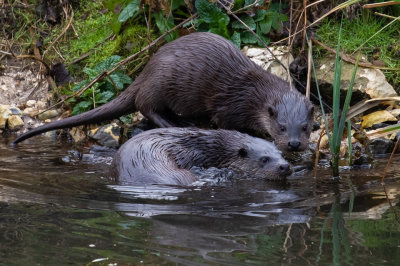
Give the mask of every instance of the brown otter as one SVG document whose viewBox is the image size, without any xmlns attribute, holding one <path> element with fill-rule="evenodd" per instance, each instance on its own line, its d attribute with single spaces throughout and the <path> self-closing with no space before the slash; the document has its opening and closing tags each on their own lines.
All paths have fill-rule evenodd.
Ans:
<svg viewBox="0 0 400 266">
<path fill-rule="evenodd" d="M 287 161 L 281 156 L 281 152 L 270 142 L 235 131 L 225 130 L 205 130 L 194 128 L 158 128 L 140 133 L 122 145 L 114 157 L 111 169 L 111 177 L 122 184 L 170 184 L 187 185 L 192 183 L 198 179 L 189 169 L 195 166 L 209 168 L 209 167 L 228 168 L 241 171 L 251 177 L 271 179 L 282 179 L 291 173 L 291 168 Z"/>
<path fill-rule="evenodd" d="M 39 127 L 19 136 L 13 143 L 14 144 L 30 137 L 46 131 L 109 120 L 137 110 L 160 127 L 169 127 L 176 126 L 181 121 L 203 118 L 210 119 L 220 128 L 227 129 L 234 129 L 251 134 L 260 135 L 270 134 L 279 148 L 287 150 L 301 150 L 307 147 L 312 125 L 313 107 L 309 100 L 295 89 L 291 90 L 289 83 L 264 70 L 249 59 L 231 42 L 217 35 L 210 33 L 194 33 L 182 37 L 163 46 L 154 55 L 141 73 L 129 87 L 112 101 L 100 107 L 87 112 Z"/>
</svg>

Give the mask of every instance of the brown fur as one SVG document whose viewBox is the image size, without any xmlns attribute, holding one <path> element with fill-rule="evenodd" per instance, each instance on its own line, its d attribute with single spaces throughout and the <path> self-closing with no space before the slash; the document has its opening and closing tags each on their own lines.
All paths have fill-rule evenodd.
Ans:
<svg viewBox="0 0 400 266">
<path fill-rule="evenodd" d="M 290 165 L 284 160 L 279 150 L 271 143 L 265 140 L 234 131 L 222 130 L 205 130 L 194 128 L 162 128 L 146 131 L 132 138 L 121 146 L 114 158 L 111 168 L 111 177 L 122 184 L 169 184 L 188 185 L 197 180 L 196 176 L 188 170 L 194 166 L 209 168 L 209 167 L 228 168 L 241 171 L 251 177 L 271 179 L 282 179 L 291 173 Z"/>
<path fill-rule="evenodd" d="M 309 100 L 296 90 L 291 90 L 289 83 L 266 71 L 254 63 L 229 41 L 217 35 L 210 33 L 194 33 L 180 38 L 161 47 L 148 63 L 142 72 L 130 86 L 116 98 L 107 104 L 95 109 L 79 115 L 54 122 L 32 130 L 15 139 L 14 144 L 32 136 L 51 130 L 104 121 L 138 110 L 160 127 L 169 127 L 176 126 L 181 121 L 203 118 L 211 120 L 220 128 L 227 129 L 234 129 L 252 134 L 261 135 L 268 133 L 273 137 L 279 148 L 290 150 L 300 150 L 307 147 L 311 127 L 313 108 Z"/>
</svg>

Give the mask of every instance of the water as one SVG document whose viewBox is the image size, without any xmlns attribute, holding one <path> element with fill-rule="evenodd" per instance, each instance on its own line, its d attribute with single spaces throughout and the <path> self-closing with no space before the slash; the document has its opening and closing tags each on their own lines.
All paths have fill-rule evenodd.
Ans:
<svg viewBox="0 0 400 266">
<path fill-rule="evenodd" d="M 39 137 L 35 137 L 13 148 L 8 145 L 11 139 L 0 138 L 0 265 L 134 265 L 139 264 L 234 265 L 252 264 L 287 265 L 397 265 L 400 258 L 400 228 L 393 211 L 400 213 L 398 205 L 400 186 L 400 175 L 397 170 L 400 162 L 397 158 L 388 172 L 384 188 L 380 180 L 387 158 L 377 159 L 372 169 L 344 170 L 340 182 L 330 179 L 330 169 L 319 168 L 317 181 L 312 176 L 312 171 L 302 170 L 283 184 L 256 180 L 219 179 L 214 182 L 203 182 L 187 188 L 166 186 L 128 187 L 112 183 L 107 177 L 109 159 L 88 155 L 81 159 L 81 153 L 88 154 L 88 148 Z M 384 190 L 388 193 L 393 209 L 389 205 Z"/>
</svg>

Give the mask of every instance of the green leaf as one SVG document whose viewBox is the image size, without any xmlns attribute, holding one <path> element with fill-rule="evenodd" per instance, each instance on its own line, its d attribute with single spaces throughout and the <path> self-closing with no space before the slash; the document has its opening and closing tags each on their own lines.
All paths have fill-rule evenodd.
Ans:
<svg viewBox="0 0 400 266">
<path fill-rule="evenodd" d="M 270 39 L 261 34 L 257 34 L 265 43 L 267 45 L 269 45 L 270 41 Z M 263 42 L 262 44 L 258 39 L 257 42 L 258 45 L 263 47 L 264 46 Z"/>
<path fill-rule="evenodd" d="M 87 111 L 90 110 L 91 106 L 92 106 L 92 102 L 90 101 L 82 101 L 73 107 L 72 115 L 76 115 Z"/>
<path fill-rule="evenodd" d="M 115 94 L 114 92 L 110 91 L 103 91 L 105 92 L 97 93 L 96 96 L 96 105 L 99 104 L 104 104 L 108 102 L 113 98 L 114 98 Z"/>
<path fill-rule="evenodd" d="M 166 32 L 174 27 L 176 27 L 175 26 L 172 14 L 168 18 L 168 19 L 165 17 L 162 11 L 159 12 L 154 14 L 156 20 L 156 24 L 161 33 L 166 33 Z M 177 38 L 178 37 L 178 33 L 179 32 L 175 31 L 166 36 L 165 39 L 169 42 Z"/>
<path fill-rule="evenodd" d="M 270 32 L 272 25 L 272 21 L 270 17 L 268 16 L 267 16 L 263 19 L 265 20 L 260 21 L 258 25 L 259 25 L 260 29 L 260 31 L 264 34 L 268 34 Z"/>
<path fill-rule="evenodd" d="M 272 28 L 275 28 L 273 29 L 278 30 L 280 28 L 281 24 L 280 17 L 279 13 L 275 12 L 270 12 L 268 15 L 270 18 L 272 22 Z"/>
<path fill-rule="evenodd" d="M 99 73 L 95 70 L 90 68 L 85 68 L 84 67 L 83 72 L 89 76 L 89 79 L 91 79 L 95 78 L 98 74 Z"/>
<path fill-rule="evenodd" d="M 186 5 L 185 6 L 185 1 L 183 0 L 173 0 L 172 3 L 172 11 L 174 11 L 180 7 L 185 7 Z"/>
<path fill-rule="evenodd" d="M 243 0 L 235 0 L 234 3 L 234 5 L 232 9 L 234 11 L 241 8 L 241 6 L 242 8 L 245 1 Z"/>
<path fill-rule="evenodd" d="M 111 11 L 115 11 L 114 10 L 117 5 L 119 5 L 126 1 L 124 0 L 107 0 L 106 2 L 105 0 L 105 4 L 104 2 L 106 8 Z"/>
<path fill-rule="evenodd" d="M 115 55 L 114 55 L 95 65 L 93 69 L 97 72 L 96 76 L 102 72 L 106 70 L 108 71 L 115 67 L 116 64 L 121 60 L 121 56 Z"/>
<path fill-rule="evenodd" d="M 264 19 L 266 14 L 267 14 L 267 11 L 262 9 L 257 9 L 254 17 L 254 21 L 257 22 L 258 22 Z"/>
<path fill-rule="evenodd" d="M 240 18 L 250 29 L 255 30 L 256 28 L 256 24 L 253 18 L 248 15 L 243 15 L 245 16 L 241 16 Z M 232 24 L 232 28 L 235 29 L 247 29 L 242 23 L 238 21 L 234 21 Z"/>
<path fill-rule="evenodd" d="M 139 6 L 140 2 L 140 0 L 133 0 L 124 8 L 120 14 L 118 19 L 120 23 L 124 22 L 130 18 L 134 18 L 135 16 L 139 14 L 140 10 Z"/>
<path fill-rule="evenodd" d="M 255 2 L 260 0 L 245 0 L 245 2 L 244 6 L 247 6 L 253 4 Z"/>
<path fill-rule="evenodd" d="M 118 19 L 118 15 L 114 14 L 112 18 L 111 19 L 110 24 L 111 30 L 112 30 L 114 34 L 118 34 L 121 28 L 122 24 Z"/>
<path fill-rule="evenodd" d="M 118 76 L 120 80 L 123 84 L 131 84 L 133 82 L 132 78 L 131 78 L 127 75 L 121 72 L 114 72 L 115 75 L 119 75 Z"/>
<path fill-rule="evenodd" d="M 84 80 L 80 82 L 74 86 L 73 86 L 71 90 L 74 92 L 78 91 L 87 85 L 89 82 L 88 80 Z"/>
<path fill-rule="evenodd" d="M 199 17 L 205 22 L 211 25 L 209 26 L 211 27 L 215 27 L 219 25 L 223 25 L 227 26 L 228 25 L 230 20 L 228 16 L 223 12 L 215 5 L 211 3 L 210 3 L 206 0 L 197 0 L 195 4 L 198 12 Z"/>
<path fill-rule="evenodd" d="M 236 31 L 232 34 L 232 35 L 230 39 L 240 50 L 241 38 L 240 33 Z"/>
<path fill-rule="evenodd" d="M 280 21 L 283 22 L 289 21 L 288 15 L 287 17 L 285 14 L 280 13 L 279 16 Z"/>
<path fill-rule="evenodd" d="M 258 41 L 257 39 L 251 32 L 247 31 L 246 32 L 242 32 L 240 35 L 242 43 L 249 44 L 254 44 Z"/>
</svg>

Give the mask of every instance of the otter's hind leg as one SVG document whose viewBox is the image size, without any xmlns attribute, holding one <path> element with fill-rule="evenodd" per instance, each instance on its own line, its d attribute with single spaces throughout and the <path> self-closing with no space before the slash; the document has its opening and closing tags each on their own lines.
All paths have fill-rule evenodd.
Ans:
<svg viewBox="0 0 400 266">
<path fill-rule="evenodd" d="M 155 124 L 159 127 L 163 128 L 164 127 L 172 127 L 176 126 L 173 122 L 167 119 L 158 113 L 154 111 L 142 111 L 141 109 L 141 113 Z"/>
</svg>

